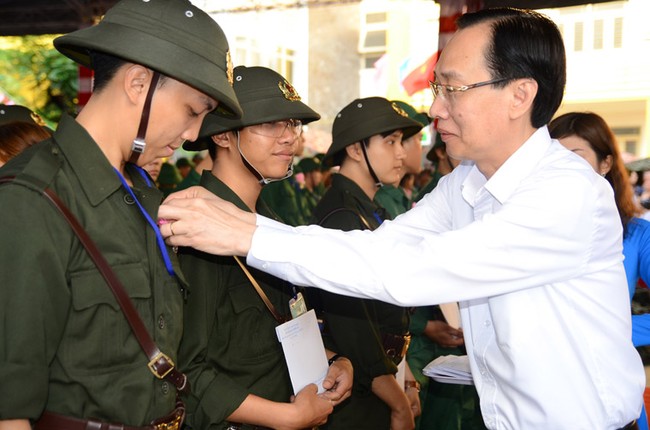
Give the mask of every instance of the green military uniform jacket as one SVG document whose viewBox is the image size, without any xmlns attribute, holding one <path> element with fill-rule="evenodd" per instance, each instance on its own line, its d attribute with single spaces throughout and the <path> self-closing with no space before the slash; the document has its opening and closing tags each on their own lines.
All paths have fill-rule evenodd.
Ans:
<svg viewBox="0 0 650 430">
<path fill-rule="evenodd" d="M 408 333 L 408 314 L 404 308 L 376 300 L 364 299 L 343 296 L 308 287 L 307 292 L 312 302 L 310 304 L 321 312 L 325 322 L 324 339 L 326 347 L 350 359 L 354 368 L 354 384 L 351 398 L 336 407 L 327 424 L 321 427 L 329 429 L 381 430 L 390 428 L 390 408 L 370 391 L 372 380 L 377 376 L 396 373 L 398 363 L 394 363 L 386 354 L 382 342 L 382 333 L 401 335 Z M 355 182 L 340 174 L 333 174 L 332 185 L 325 194 L 314 211 L 314 221 L 325 227 L 346 230 L 377 228 L 385 217 L 385 211 L 372 202 Z"/>
<path fill-rule="evenodd" d="M 379 189 L 375 195 L 374 200 L 377 205 L 384 208 L 392 218 L 395 218 L 409 209 L 410 202 L 404 192 L 400 187 L 396 187 L 392 185 L 384 185 Z"/>
<path fill-rule="evenodd" d="M 180 251 L 181 266 L 191 285 L 185 312 L 185 333 L 181 347 L 181 369 L 187 372 L 193 388 L 193 395 L 188 401 L 188 423 L 192 428 L 203 429 L 209 428 L 219 429 L 226 428 L 225 419 L 237 409 L 250 393 L 276 402 L 288 402 L 292 394 L 291 385 L 283 353 L 275 331 L 278 323 L 267 308 L 251 283 L 233 257 L 215 256 L 187 248 Z M 286 318 L 290 318 L 288 303 L 292 295 L 291 284 L 252 268 L 248 268 L 278 311 Z M 244 210 L 250 211 L 237 195 L 222 182 L 206 170 L 201 177 L 201 185 L 220 197 L 232 202 Z"/>
<path fill-rule="evenodd" d="M 0 185 L 0 265 L 0 305 L 1 309 L 0 328 L 0 419 L 21 418 L 37 419 L 44 410 L 79 418 L 91 418 L 140 427 L 168 413 L 175 407 L 175 386 L 155 377 L 147 367 L 148 359 L 141 349 L 111 291 L 66 221 L 40 193 L 14 183 Z M 29 148 L 0 169 L 0 176 L 10 175 L 30 183 L 41 181 L 54 190 L 80 221 L 117 275 L 158 347 L 175 361 L 182 332 L 182 280 L 167 273 L 153 230 L 121 183 L 113 168 L 90 136 L 74 119 L 65 116 L 52 138 Z M 135 195 L 155 221 L 162 196 L 133 165 L 127 165 Z M 171 252 L 175 271 L 180 275 L 180 268 Z"/>
<path fill-rule="evenodd" d="M 293 177 L 283 180 L 272 182 L 264 186 L 260 195 L 260 199 L 277 214 L 282 222 L 292 226 L 306 225 L 308 220 L 305 216 L 305 202 L 300 198 L 299 189 Z"/>
<path fill-rule="evenodd" d="M 177 186 L 174 191 L 178 191 L 186 189 L 196 185 L 199 185 L 201 176 L 193 167 L 189 173 Z"/>
</svg>

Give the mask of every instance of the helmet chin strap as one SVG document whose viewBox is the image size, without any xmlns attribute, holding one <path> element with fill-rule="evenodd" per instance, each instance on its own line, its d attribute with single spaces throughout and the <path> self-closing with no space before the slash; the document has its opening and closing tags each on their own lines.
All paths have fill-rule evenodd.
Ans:
<svg viewBox="0 0 650 430">
<path fill-rule="evenodd" d="M 154 71 L 152 77 L 149 89 L 148 90 L 143 108 L 136 138 L 134 139 L 129 160 L 130 163 L 136 164 L 141 154 L 143 153 L 146 146 L 145 137 L 148 125 L 152 99 L 154 93 L 160 76 L 159 72 Z"/>
<path fill-rule="evenodd" d="M 367 139 L 363 139 L 360 143 L 361 143 L 361 147 L 363 155 L 369 170 L 369 172 L 375 182 L 375 184 L 376 188 L 380 188 L 384 185 L 379 179 L 371 165 L 369 158 L 367 154 Z"/>
<path fill-rule="evenodd" d="M 237 140 L 237 147 L 245 166 L 257 177 L 259 182 L 261 186 L 267 185 L 270 183 L 280 181 L 288 178 L 293 175 L 293 156 L 289 164 L 288 169 L 284 176 L 280 178 L 267 178 L 262 175 L 249 161 L 243 153 L 240 146 L 240 132 L 236 130 Z"/>
</svg>

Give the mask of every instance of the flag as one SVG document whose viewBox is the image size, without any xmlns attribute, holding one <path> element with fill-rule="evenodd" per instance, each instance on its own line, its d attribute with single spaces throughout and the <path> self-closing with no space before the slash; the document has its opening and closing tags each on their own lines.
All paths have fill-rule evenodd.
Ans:
<svg viewBox="0 0 650 430">
<path fill-rule="evenodd" d="M 433 79 L 433 73 L 439 54 L 457 29 L 456 24 L 456 19 L 464 13 L 477 11 L 482 8 L 483 0 L 437 0 L 440 5 L 439 32 L 438 50 L 421 65 L 407 75 L 402 82 L 402 85 L 409 96 L 428 88 L 428 81 Z"/>
<path fill-rule="evenodd" d="M 88 101 L 92 92 L 92 85 L 93 73 L 92 69 L 79 65 L 78 70 L 78 104 L 77 102 L 78 109 L 81 109 Z"/>
<path fill-rule="evenodd" d="M 433 73 L 439 52 L 436 52 L 423 63 L 407 75 L 402 82 L 403 87 L 409 96 L 410 96 L 429 87 L 429 80 L 433 80 Z"/>
</svg>

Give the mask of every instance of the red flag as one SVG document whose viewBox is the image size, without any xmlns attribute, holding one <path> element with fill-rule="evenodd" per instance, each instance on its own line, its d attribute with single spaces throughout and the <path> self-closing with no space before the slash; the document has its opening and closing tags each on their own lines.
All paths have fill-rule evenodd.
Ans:
<svg viewBox="0 0 650 430">
<path fill-rule="evenodd" d="M 89 68 L 80 65 L 78 68 L 78 109 L 81 109 L 88 101 L 92 92 L 92 86 L 93 70 Z"/>
<path fill-rule="evenodd" d="M 433 79 L 433 71 L 439 54 L 456 30 L 456 19 L 464 13 L 477 11 L 482 8 L 483 0 L 436 0 L 440 4 L 439 31 L 438 51 L 431 56 L 427 61 L 411 72 L 403 79 L 402 84 L 408 95 L 411 96 L 415 93 L 428 88 L 428 81 Z"/>
<path fill-rule="evenodd" d="M 402 85 L 409 96 L 410 96 L 429 87 L 429 81 L 433 79 L 433 73 L 439 52 L 436 52 L 423 63 L 407 75 L 402 82 Z"/>
</svg>

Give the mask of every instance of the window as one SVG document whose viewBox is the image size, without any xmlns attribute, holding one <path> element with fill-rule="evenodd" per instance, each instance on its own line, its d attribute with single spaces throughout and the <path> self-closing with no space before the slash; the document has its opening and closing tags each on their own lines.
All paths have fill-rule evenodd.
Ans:
<svg viewBox="0 0 650 430">
<path fill-rule="evenodd" d="M 614 48 L 621 48 L 622 46 L 623 40 L 623 17 L 619 17 L 614 20 Z"/>
<path fill-rule="evenodd" d="M 387 32 L 388 26 L 387 22 L 388 18 L 386 11 L 380 11 L 374 10 L 367 11 L 362 10 L 361 21 L 359 52 L 361 59 L 361 69 L 373 69 L 376 61 L 386 53 L 387 45 Z"/>
<path fill-rule="evenodd" d="M 602 19 L 598 19 L 594 21 L 593 38 L 593 48 L 597 50 L 599 49 L 603 49 L 603 32 L 604 24 Z"/>
<path fill-rule="evenodd" d="M 574 25 L 574 50 L 577 51 L 582 51 L 583 49 L 583 30 L 584 25 L 583 22 L 576 22 Z"/>
</svg>

